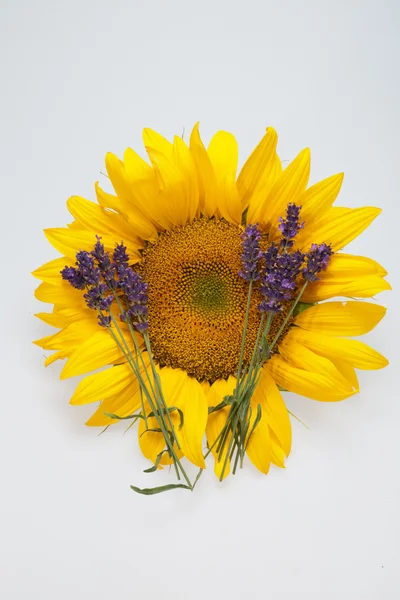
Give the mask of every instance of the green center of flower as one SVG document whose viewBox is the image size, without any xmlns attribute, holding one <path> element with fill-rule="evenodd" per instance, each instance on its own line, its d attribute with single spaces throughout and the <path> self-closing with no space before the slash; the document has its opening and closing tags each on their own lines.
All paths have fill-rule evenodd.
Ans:
<svg viewBox="0 0 400 600">
<path fill-rule="evenodd" d="M 232 278 L 228 269 L 222 265 L 202 263 L 195 265 L 182 265 L 182 285 L 178 294 L 181 305 L 188 309 L 192 309 L 192 312 L 210 318 L 217 318 L 228 311 L 229 308 L 233 285 Z"/>
</svg>

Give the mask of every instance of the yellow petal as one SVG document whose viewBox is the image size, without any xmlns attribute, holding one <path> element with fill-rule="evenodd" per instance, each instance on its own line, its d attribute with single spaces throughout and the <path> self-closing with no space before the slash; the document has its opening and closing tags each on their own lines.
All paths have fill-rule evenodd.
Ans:
<svg viewBox="0 0 400 600">
<path fill-rule="evenodd" d="M 118 414 L 118 416 L 123 417 L 128 416 L 136 412 L 141 406 L 140 395 L 138 391 L 134 392 L 130 387 L 127 387 L 116 395 L 104 400 L 86 423 L 87 426 L 104 427 L 108 425 L 112 425 L 118 423 L 118 420 L 111 418 L 104 413 Z"/>
<path fill-rule="evenodd" d="M 83 343 L 88 337 L 90 337 L 97 332 L 99 327 L 94 319 L 87 319 L 69 324 L 60 331 L 52 335 L 37 341 L 34 343 L 46 349 L 59 350 L 63 350 L 67 356 L 79 345 Z"/>
<path fill-rule="evenodd" d="M 285 454 L 280 444 L 278 439 L 274 433 L 274 431 L 270 429 L 270 446 L 271 462 L 275 465 L 281 468 L 285 468 L 284 460 L 285 458 Z"/>
<path fill-rule="evenodd" d="M 257 404 L 261 405 L 262 410 L 270 428 L 274 431 L 287 457 L 290 454 L 292 437 L 291 426 L 288 412 L 285 405 L 282 397 L 274 381 L 267 369 L 265 368 L 262 370 L 259 382 L 254 392 L 252 400 L 253 407 L 257 409 Z"/>
<path fill-rule="evenodd" d="M 294 321 L 295 324 L 304 329 L 310 330 L 335 336 L 356 336 L 365 334 L 371 330 L 376 326 L 386 313 L 386 309 L 382 306 L 376 304 L 365 302 L 349 301 L 347 302 L 329 302 L 320 304 L 313 306 L 299 314 Z"/>
<path fill-rule="evenodd" d="M 67 226 L 69 229 L 82 230 L 87 230 L 88 228 L 81 222 L 77 220 L 75 220 L 71 223 L 67 224 Z"/>
<path fill-rule="evenodd" d="M 123 354 L 107 330 L 99 330 L 81 345 L 75 349 L 69 358 L 62 371 L 60 377 L 62 379 L 87 373 L 108 365 L 124 363 L 125 359 Z M 133 346 L 130 350 L 133 351 Z"/>
<path fill-rule="evenodd" d="M 43 281 L 54 284 L 55 283 L 59 283 L 61 279 L 61 270 L 69 263 L 69 259 L 65 257 L 61 257 L 48 262 L 43 265 L 31 273 L 33 276 Z"/>
<path fill-rule="evenodd" d="M 377 275 L 370 275 L 366 276 L 355 276 L 351 279 L 336 279 L 332 278 L 328 279 L 323 278 L 319 281 L 314 282 L 309 284 L 306 288 L 302 298 L 304 302 L 312 303 L 336 297 L 363 298 L 371 298 L 383 291 L 387 291 L 392 289 L 388 281 Z"/>
<path fill-rule="evenodd" d="M 170 148 L 164 151 L 164 143 L 157 144 L 158 137 L 154 138 L 152 146 L 153 132 L 149 135 L 149 130 L 145 129 L 143 134 L 146 150 L 157 176 L 159 186 L 164 217 L 175 226 L 182 226 L 191 221 L 197 212 L 198 204 L 197 177 L 193 160 L 187 147 L 181 138 L 175 137 L 171 152 Z"/>
<path fill-rule="evenodd" d="M 360 369 L 379 369 L 385 367 L 388 363 L 387 359 L 364 343 L 356 340 L 335 337 L 312 331 L 307 331 L 297 328 L 292 328 L 289 332 L 286 338 L 289 342 L 293 341 L 303 345 L 322 356 L 325 356 L 334 360 L 344 360 L 354 367 Z"/>
<path fill-rule="evenodd" d="M 178 401 L 181 405 L 181 409 L 184 414 L 184 423 L 181 429 L 178 429 L 178 437 L 183 454 L 193 463 L 199 467 L 204 469 L 206 467 L 203 454 L 202 445 L 206 427 L 208 413 L 206 396 L 199 382 L 195 378 L 188 377 L 180 399 Z"/>
<path fill-rule="evenodd" d="M 245 163 L 242 168 L 238 177 L 237 184 L 238 189 L 241 196 L 242 210 L 249 206 L 248 217 L 248 221 L 253 223 L 258 220 L 258 213 L 274 182 L 281 173 L 282 169 L 281 163 L 276 153 L 276 148 L 278 139 L 276 131 L 272 127 L 268 127 L 264 136 Z"/>
<path fill-rule="evenodd" d="M 205 468 L 205 465 L 202 448 L 202 441 L 204 436 L 207 420 L 208 411 L 207 404 L 207 399 L 203 389 L 198 381 L 193 378 L 188 376 L 183 370 L 164 367 L 159 372 L 163 394 L 168 406 L 175 406 L 181 409 L 184 415 L 184 421 L 181 429 L 176 428 L 177 437 L 183 453 L 190 461 L 201 468 Z"/>
<path fill-rule="evenodd" d="M 145 128 L 143 131 L 143 139 L 145 147 L 149 146 L 150 147 L 156 149 L 167 157 L 172 158 L 173 154 L 173 146 L 171 142 L 170 142 L 159 133 L 149 128 Z"/>
<path fill-rule="evenodd" d="M 346 380 L 352 385 L 354 389 L 359 389 L 360 387 L 357 375 L 355 370 L 353 366 L 346 361 L 336 358 L 329 357 L 331 361 Z"/>
<path fill-rule="evenodd" d="M 376 261 L 366 257 L 342 253 L 332 254 L 329 262 L 329 266 L 326 271 L 322 271 L 319 275 L 320 279 L 324 281 L 326 280 L 347 279 L 359 276 L 377 275 L 383 277 L 389 273 Z"/>
<path fill-rule="evenodd" d="M 154 463 L 156 463 L 157 455 L 165 449 L 165 440 L 161 432 L 149 431 L 152 429 L 159 429 L 159 426 L 155 417 L 150 417 L 148 420 L 148 430 L 146 430 L 146 426 L 144 420 L 140 418 L 139 422 L 138 433 L 139 445 L 143 455 Z"/>
<path fill-rule="evenodd" d="M 125 177 L 129 184 L 130 190 L 134 203 L 147 219 L 151 222 L 157 225 L 158 228 L 167 229 L 171 227 L 171 223 L 164 217 L 164 208 L 160 202 L 159 191 L 159 187 L 154 169 L 148 164 L 132 149 L 128 148 L 124 154 Z"/>
<path fill-rule="evenodd" d="M 199 209 L 199 195 L 197 181 L 197 174 L 194 161 L 189 149 L 181 137 L 175 135 L 173 146 L 173 154 L 175 162 L 181 174 L 182 181 L 184 182 L 187 210 L 187 221 L 190 222 L 196 217 L 200 216 Z"/>
<path fill-rule="evenodd" d="M 88 318 L 93 320 L 93 313 L 88 309 L 83 309 L 79 306 L 75 306 L 71 308 L 60 307 L 58 303 L 53 309 L 53 313 L 37 313 L 35 316 L 51 326 L 56 327 L 60 329 L 68 325 Z"/>
<path fill-rule="evenodd" d="M 60 328 L 64 327 L 67 323 L 66 324 L 65 319 L 54 313 L 38 313 L 34 315 L 34 316 L 38 318 L 47 324 L 53 327 Z"/>
<path fill-rule="evenodd" d="M 279 346 L 280 356 L 288 363 L 299 369 L 324 375 L 328 379 L 333 382 L 336 390 L 347 391 L 353 387 L 349 385 L 349 381 L 342 375 L 331 361 L 323 355 L 321 356 L 287 335 Z"/>
<path fill-rule="evenodd" d="M 310 150 L 306 148 L 289 164 L 276 181 L 267 197 L 259 215 L 259 219 L 270 232 L 271 238 L 275 238 L 278 232 L 279 217 L 285 216 L 287 204 L 290 202 L 296 203 L 299 196 L 305 189 L 308 182 L 310 171 Z"/>
<path fill-rule="evenodd" d="M 266 475 L 269 471 L 271 461 L 270 446 L 270 433 L 267 418 L 262 411 L 262 417 L 248 440 L 246 451 L 249 458 L 255 467 Z M 257 415 L 256 407 L 253 408 L 250 420 L 249 431 L 250 433 Z"/>
<path fill-rule="evenodd" d="M 81 250 L 91 251 L 96 243 L 96 237 L 94 232 L 87 230 L 73 230 L 66 228 L 53 228 L 44 230 L 44 232 L 49 242 L 62 254 L 71 259 L 75 259 L 77 252 Z M 137 262 L 140 258 L 137 245 L 129 240 L 124 240 L 129 255 L 132 262 Z M 116 244 L 122 240 L 111 236 L 102 234 L 102 242 L 106 250 L 112 252 Z"/>
<path fill-rule="evenodd" d="M 142 214 L 136 203 L 135 198 L 132 192 L 130 184 L 126 175 L 124 163 L 116 156 L 109 152 L 106 156 L 106 168 L 112 184 L 121 202 L 122 211 L 126 214 L 133 228 L 135 234 L 141 238 L 146 239 L 156 239 L 157 235 L 156 227 Z"/>
<path fill-rule="evenodd" d="M 225 407 L 212 413 L 208 417 L 206 432 L 208 445 L 215 459 L 215 466 L 214 471 L 219 479 L 222 473 L 231 437 L 231 435 L 228 435 L 220 460 L 218 462 L 218 453 L 217 451 L 218 443 L 217 439 L 226 424 L 226 420 L 229 412 L 229 407 Z M 207 396 L 207 401 L 209 406 L 216 406 L 222 402 L 225 396 L 231 395 L 236 385 L 236 378 L 231 376 L 227 380 L 221 379 L 214 382 L 210 387 Z M 228 457 L 224 472 L 223 479 L 226 478 L 230 471 L 230 462 Z"/>
<path fill-rule="evenodd" d="M 61 360 L 67 357 L 65 355 L 64 353 L 60 351 L 61 352 L 56 352 L 51 355 L 52 356 L 47 357 L 44 364 L 46 368 L 48 366 L 57 360 Z"/>
<path fill-rule="evenodd" d="M 226 178 L 230 181 L 236 181 L 236 174 L 238 163 L 238 146 L 235 137 L 230 133 L 223 131 L 218 131 L 211 140 L 208 149 L 208 154 L 217 179 L 222 178 Z"/>
<path fill-rule="evenodd" d="M 301 247 L 308 249 L 312 243 L 318 244 L 323 243 L 330 244 L 335 252 L 343 248 L 366 229 L 380 213 L 381 209 L 374 207 L 365 207 L 353 209 L 339 207 L 335 207 L 327 211 L 322 219 L 317 222 L 313 228 L 305 230 L 305 234 L 301 239 Z"/>
<path fill-rule="evenodd" d="M 238 160 L 238 148 L 236 140 L 232 134 L 224 131 L 219 131 L 213 137 L 208 148 L 208 153 L 214 172 L 216 181 L 218 204 L 218 212 L 220 216 L 233 223 L 238 224 L 241 222 L 242 209 L 239 193 L 236 185 L 236 175 Z"/>
<path fill-rule="evenodd" d="M 199 128 L 199 123 L 195 124 L 190 137 L 190 151 L 193 157 L 197 173 L 199 193 L 199 205 L 201 213 L 208 217 L 212 217 L 216 213 L 217 205 L 217 189 L 216 180 L 211 162 L 206 149 L 200 137 Z"/>
<path fill-rule="evenodd" d="M 108 208 L 113 210 L 119 214 L 127 218 L 126 214 L 123 210 L 123 204 L 118 196 L 113 195 L 106 192 L 100 187 L 99 182 L 95 182 L 95 191 L 98 204 L 104 208 Z"/>
<path fill-rule="evenodd" d="M 339 173 L 323 180 L 312 186 L 299 195 L 295 203 L 302 206 L 301 215 L 301 220 L 306 222 L 306 228 L 314 221 L 330 208 L 337 197 L 340 191 L 344 175 L 343 173 Z"/>
<path fill-rule="evenodd" d="M 72 307 L 81 307 L 84 311 L 84 302 L 82 292 L 74 288 L 67 282 L 62 280 L 60 275 L 60 279 L 58 283 L 54 285 L 50 283 L 44 282 L 37 287 L 34 294 L 37 299 L 45 303 L 62 304 Z"/>
<path fill-rule="evenodd" d="M 323 373 L 317 373 L 304 370 L 293 366 L 278 355 L 274 355 L 268 362 L 267 367 L 276 383 L 285 389 L 316 400 L 323 401 L 337 401 L 342 400 L 356 393 L 356 392 L 349 383 L 346 390 L 338 386 L 338 378 L 336 375 L 336 371 Z"/>
<path fill-rule="evenodd" d="M 76 389 L 70 401 L 72 405 L 80 405 L 102 400 L 117 395 L 134 382 L 137 382 L 132 370 L 128 364 L 124 364 L 111 367 L 105 370 L 88 376 L 81 380 Z"/>
<path fill-rule="evenodd" d="M 117 241 L 130 242 L 139 248 L 141 245 L 138 237 L 135 237 L 132 228 L 122 216 L 114 212 L 105 209 L 97 204 L 77 196 L 72 196 L 67 202 L 67 206 L 70 212 L 75 218 L 81 222 L 90 230 L 99 235 L 103 234 L 114 235 Z"/>
</svg>

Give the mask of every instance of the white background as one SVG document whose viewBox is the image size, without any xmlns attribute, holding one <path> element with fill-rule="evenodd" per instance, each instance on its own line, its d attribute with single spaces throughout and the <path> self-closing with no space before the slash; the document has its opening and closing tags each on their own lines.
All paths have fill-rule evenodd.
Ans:
<svg viewBox="0 0 400 600">
<path fill-rule="evenodd" d="M 363 236 L 351 244 L 350 251 L 376 258 L 388 268 L 394 289 L 399 285 L 399 47 L 400 3 L 393 1 L 175 1 L 1 0 L 1 246 L 1 476 L 0 597 L 5 600 L 246 599 L 391 600 L 399 597 L 399 447 L 400 405 L 398 389 L 399 357 L 399 321 L 394 294 L 383 294 L 378 300 L 389 307 L 388 316 L 367 340 L 392 360 L 385 371 L 360 373 L 362 393 L 345 402 L 329 405 L 286 394 L 288 405 L 311 429 L 293 421 L 294 445 L 286 470 L 273 469 L 267 478 L 250 467 L 221 486 L 208 469 L 194 495 L 180 490 L 150 499 L 133 494 L 128 484 L 147 485 L 170 481 L 168 472 L 147 476 L 133 431 L 124 436 L 118 427 L 101 436 L 84 425 L 93 407 L 72 407 L 68 403 L 76 381 L 59 381 L 60 364 L 43 368 L 43 351 L 30 343 L 50 330 L 31 315 L 46 308 L 33 299 L 34 281 L 29 272 L 56 255 L 41 233 L 43 227 L 62 226 L 69 220 L 64 202 L 72 193 L 94 199 L 93 182 L 101 178 L 105 151 L 120 153 L 129 145 L 141 150 L 141 129 L 148 125 L 168 136 L 187 132 L 198 119 L 206 141 L 218 127 L 234 132 L 239 142 L 241 163 L 263 134 L 265 126 L 274 125 L 280 136 L 280 158 L 291 160 L 304 145 L 312 147 L 312 182 L 344 169 L 346 176 L 339 203 L 351 206 L 378 205 L 385 211 Z"/>
</svg>

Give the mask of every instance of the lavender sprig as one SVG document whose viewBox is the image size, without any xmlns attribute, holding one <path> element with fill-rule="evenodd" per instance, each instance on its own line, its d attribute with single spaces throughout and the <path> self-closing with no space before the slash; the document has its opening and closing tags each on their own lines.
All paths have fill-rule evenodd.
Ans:
<svg viewBox="0 0 400 600">
<path fill-rule="evenodd" d="M 284 302 L 292 299 L 292 294 L 296 287 L 296 280 L 299 274 L 305 257 L 301 251 L 296 251 L 292 253 L 280 253 L 277 245 L 272 243 L 268 250 L 264 253 L 265 263 L 265 269 L 261 279 L 260 291 L 263 297 L 263 299 L 259 306 L 260 312 L 264 312 L 276 314 L 282 310 Z"/>
<path fill-rule="evenodd" d="M 282 235 L 279 244 L 272 242 L 266 252 L 262 252 L 260 246 L 260 233 L 257 225 L 248 225 L 242 237 L 242 268 L 238 275 L 250 283 L 236 386 L 233 395 L 222 402 L 221 406 L 231 405 L 226 422 L 217 439 L 216 452 L 220 461 L 225 452 L 225 457 L 220 476 L 221 481 L 227 467 L 228 457 L 232 458 L 236 452 L 233 468 L 233 475 L 239 462 L 241 467 L 249 440 L 262 416 L 262 407 L 257 405 L 257 414 L 250 430 L 251 416 L 250 401 L 258 382 L 262 365 L 270 356 L 274 347 L 288 323 L 308 283 L 318 279 L 318 274 L 327 267 L 332 251 L 328 244 L 313 245 L 307 255 L 299 250 L 293 251 L 294 239 L 306 223 L 300 221 L 300 212 L 302 207 L 290 202 L 287 207 L 286 218 L 280 217 L 278 228 Z M 258 307 L 261 313 L 261 317 L 252 356 L 249 367 L 241 378 L 241 370 L 252 287 L 255 281 L 260 281 L 259 290 L 263 299 Z M 279 313 L 290 300 L 293 301 L 271 344 L 268 339 L 271 323 L 275 314 Z M 298 287 L 300 272 L 305 280 L 294 299 L 293 296 Z M 228 444 L 229 431 L 231 435 Z"/>
<path fill-rule="evenodd" d="M 281 247 L 287 250 L 291 248 L 294 243 L 294 239 L 300 230 L 304 228 L 305 222 L 300 222 L 300 212 L 302 207 L 293 203 L 289 203 L 287 207 L 286 218 L 280 217 L 278 228 L 282 234 L 282 239 L 280 243 Z"/>
<path fill-rule="evenodd" d="M 86 289 L 84 296 L 85 301 L 88 307 L 98 311 L 99 326 L 110 327 L 112 319 L 110 309 L 115 298 L 120 306 L 121 299 L 117 297 L 118 291 L 122 292 L 123 305 L 119 316 L 121 320 L 132 324 L 139 332 L 143 333 L 148 330 L 147 284 L 142 279 L 129 265 L 129 256 L 123 243 L 117 244 L 111 260 L 109 252 L 106 252 L 99 236 L 96 236 L 97 241 L 92 252 L 83 251 L 77 252 L 75 267 L 67 266 L 61 271 L 62 277 L 74 287 L 81 290 Z"/>
<path fill-rule="evenodd" d="M 170 414 L 175 408 L 169 408 L 165 401 L 152 356 L 148 331 L 148 286 L 142 279 L 129 265 L 129 256 L 123 243 L 117 244 L 112 256 L 105 250 L 100 237 L 96 235 L 97 241 L 92 252 L 81 251 L 76 254 L 75 266 L 66 266 L 61 272 L 61 276 L 75 288 L 87 291 L 83 296 L 88 307 L 98 311 L 98 321 L 100 326 L 107 328 L 131 368 L 150 407 L 150 411 L 156 419 L 159 429 L 163 436 L 167 448 L 166 452 L 171 456 L 178 480 L 183 476 L 187 485 L 179 484 L 144 490 L 131 486 L 138 493 L 156 493 L 176 487 L 192 490 L 193 486 L 182 465 L 175 449 L 174 444 L 180 450 L 180 446 Z M 111 309 L 114 299 L 120 311 L 119 318 L 127 323 L 135 351 L 135 358 Z M 142 333 L 148 354 L 153 377 L 152 381 L 135 336 L 134 328 Z M 134 418 L 143 418 L 148 430 L 147 411 L 141 394 L 142 414 L 130 416 Z M 157 466 L 165 450 L 157 456 Z M 108 414 L 113 418 L 119 419 L 118 415 Z M 144 377 L 148 380 L 147 384 Z"/>
<path fill-rule="evenodd" d="M 260 247 L 261 234 L 258 227 L 258 223 L 253 225 L 248 225 L 241 236 L 242 244 L 242 249 L 243 251 L 241 256 L 242 268 L 239 272 L 239 276 L 247 281 L 255 281 L 260 279 L 259 264 L 262 254 Z"/>
<path fill-rule="evenodd" d="M 323 243 L 321 244 L 312 244 L 311 248 L 306 255 L 306 265 L 304 268 L 302 273 L 305 280 L 309 282 L 313 282 L 318 280 L 318 274 L 322 271 L 326 270 L 333 252 L 333 251 L 330 245 Z"/>
</svg>

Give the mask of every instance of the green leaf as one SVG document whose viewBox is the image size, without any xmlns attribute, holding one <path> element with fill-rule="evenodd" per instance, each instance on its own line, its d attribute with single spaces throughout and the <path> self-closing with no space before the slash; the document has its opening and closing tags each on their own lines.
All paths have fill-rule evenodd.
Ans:
<svg viewBox="0 0 400 600">
<path fill-rule="evenodd" d="M 117 415 L 117 414 L 105 412 L 103 413 L 110 418 L 118 420 L 123 420 L 132 419 L 136 418 L 136 419 L 140 418 L 144 419 L 143 415 L 139 414 L 134 414 L 123 417 Z"/>
<path fill-rule="evenodd" d="M 219 410 L 229 405 L 233 405 L 233 399 L 234 399 L 232 395 L 228 395 L 230 396 L 225 396 L 222 402 L 221 403 L 214 407 L 209 407 L 208 412 L 210 414 Z"/>
<path fill-rule="evenodd" d="M 204 470 L 200 468 L 198 473 L 193 484 L 193 489 L 194 489 Z"/>
<path fill-rule="evenodd" d="M 162 433 L 162 430 L 158 428 L 147 428 L 149 429 L 145 429 L 141 434 L 140 437 L 142 437 L 145 433 L 152 432 Z"/>
<path fill-rule="evenodd" d="M 153 466 L 143 471 L 146 473 L 151 473 L 156 471 L 157 470 L 161 460 L 162 456 L 168 450 L 164 450 L 158 454 L 156 458 L 156 460 Z"/>
<path fill-rule="evenodd" d="M 170 413 L 174 411 L 178 411 L 180 418 L 179 430 L 180 429 L 181 429 L 183 425 L 184 421 L 184 415 L 182 411 L 182 410 L 177 407 L 169 407 L 167 410 L 163 409 L 163 414 Z M 157 416 L 154 412 L 150 412 L 147 416 L 148 418 Z"/>
<path fill-rule="evenodd" d="M 294 317 L 311 307 L 316 303 L 312 303 L 298 302 L 293 312 L 293 315 Z"/>
<path fill-rule="evenodd" d="M 185 489 L 192 490 L 192 488 L 186 485 L 182 484 L 170 484 L 166 485 L 152 488 L 139 488 L 135 486 L 131 485 L 131 489 L 137 493 L 145 495 L 153 495 L 165 492 L 171 490 L 180 488 Z"/>
<path fill-rule="evenodd" d="M 247 449 L 248 445 L 252 435 L 261 419 L 262 415 L 262 411 L 261 406 L 259 403 L 257 406 L 257 413 L 256 418 L 254 422 L 248 438 L 247 440 L 245 449 Z"/>
<path fill-rule="evenodd" d="M 264 362 L 269 356 L 269 344 L 267 336 L 263 333 L 261 340 L 261 354 L 260 358 L 261 362 Z"/>
</svg>

